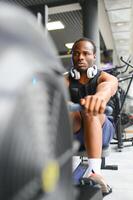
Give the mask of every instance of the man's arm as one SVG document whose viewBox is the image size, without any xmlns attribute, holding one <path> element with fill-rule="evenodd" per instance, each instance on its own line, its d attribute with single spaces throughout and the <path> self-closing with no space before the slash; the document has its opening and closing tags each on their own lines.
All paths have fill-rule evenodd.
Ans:
<svg viewBox="0 0 133 200">
<path fill-rule="evenodd" d="M 111 97 L 115 94 L 118 88 L 118 82 L 117 78 L 112 75 L 109 74 L 105 72 L 102 72 L 98 80 L 98 83 L 97 90 L 96 94 L 101 95 L 103 95 L 101 96 L 105 99 L 104 100 L 108 102 Z"/>
<path fill-rule="evenodd" d="M 85 109 L 89 112 L 95 114 L 95 115 L 99 113 L 99 114 L 104 113 L 106 106 L 111 97 L 116 93 L 118 86 L 118 82 L 117 78 L 105 72 L 101 72 L 101 74 L 99 78 L 98 79 L 98 87 L 97 85 L 96 93 L 94 95 L 90 95 L 81 100 L 81 105 L 84 105 Z"/>
</svg>

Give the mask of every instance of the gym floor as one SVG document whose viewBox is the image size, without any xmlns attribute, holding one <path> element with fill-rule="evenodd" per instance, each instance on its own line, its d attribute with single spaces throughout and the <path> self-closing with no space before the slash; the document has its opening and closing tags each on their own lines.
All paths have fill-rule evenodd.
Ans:
<svg viewBox="0 0 133 200">
<path fill-rule="evenodd" d="M 118 165 L 118 170 L 102 170 L 102 172 L 108 182 L 108 184 L 112 187 L 113 191 L 111 194 L 105 197 L 104 196 L 104 200 L 133 200 L 133 147 L 131 142 L 124 142 L 124 147 L 121 152 L 118 151 L 117 146 L 118 145 L 111 144 L 111 152 L 109 156 L 110 157 L 106 157 L 106 164 L 113 164 Z M 128 136 L 126 137 L 133 137 L 133 134 L 131 133 L 126 135 Z M 129 129 L 132 130 L 133 130 L 133 128 Z"/>
</svg>

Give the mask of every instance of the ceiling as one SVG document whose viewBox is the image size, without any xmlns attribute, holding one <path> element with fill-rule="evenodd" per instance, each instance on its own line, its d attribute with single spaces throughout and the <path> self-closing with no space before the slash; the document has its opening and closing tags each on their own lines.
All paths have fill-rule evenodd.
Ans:
<svg viewBox="0 0 133 200">
<path fill-rule="evenodd" d="M 131 43 L 132 31 L 131 32 L 132 24 L 132 12 L 133 1 L 131 0 L 104 0 L 106 12 L 107 12 L 111 29 L 112 34 L 115 45 L 116 50 L 119 56 L 124 56 L 126 60 L 130 55 L 131 55 L 132 51 L 130 43 Z"/>
<path fill-rule="evenodd" d="M 98 0 L 98 12 L 100 36 L 100 49 L 102 50 L 109 49 L 113 49 L 115 53 L 115 63 L 119 62 L 119 56 L 123 56 L 127 59 L 131 54 L 133 50 L 130 46 L 133 46 L 131 39 L 133 35 L 131 31 L 132 24 L 131 20 L 132 12 L 132 7 L 133 3 L 132 0 Z M 34 6 L 48 4 L 48 21 L 52 21 L 61 20 L 65 27 L 64 29 L 49 32 L 53 40 L 61 58 L 64 66 L 67 67 L 71 65 L 70 60 L 70 51 L 65 47 L 65 43 L 69 42 L 73 42 L 77 39 L 83 36 L 83 32 L 82 11 L 81 4 L 85 0 L 6 0 L 9 2 L 14 2 L 18 4 L 22 5 L 26 7 L 35 5 Z"/>
</svg>

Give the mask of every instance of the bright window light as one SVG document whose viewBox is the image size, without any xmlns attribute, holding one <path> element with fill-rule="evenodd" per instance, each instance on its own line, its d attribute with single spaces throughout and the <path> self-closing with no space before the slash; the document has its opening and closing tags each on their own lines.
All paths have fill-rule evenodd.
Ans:
<svg viewBox="0 0 133 200">
<path fill-rule="evenodd" d="M 68 49 L 72 49 L 72 47 L 74 43 L 66 43 L 65 45 Z"/>
<path fill-rule="evenodd" d="M 55 22 L 51 22 L 47 23 L 47 27 L 48 31 L 60 29 L 64 29 L 64 26 L 61 21 L 53 21 Z"/>
</svg>

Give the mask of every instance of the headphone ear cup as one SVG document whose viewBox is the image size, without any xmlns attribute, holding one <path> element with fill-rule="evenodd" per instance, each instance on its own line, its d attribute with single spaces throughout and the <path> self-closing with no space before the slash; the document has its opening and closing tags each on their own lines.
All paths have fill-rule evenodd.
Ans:
<svg viewBox="0 0 133 200">
<path fill-rule="evenodd" d="M 80 74 L 76 69 L 72 68 L 70 71 L 71 77 L 77 80 L 81 79 L 80 78 Z"/>
<path fill-rule="evenodd" d="M 89 78 L 93 78 L 97 73 L 97 66 L 95 64 L 94 66 L 87 69 L 87 77 Z"/>
</svg>

